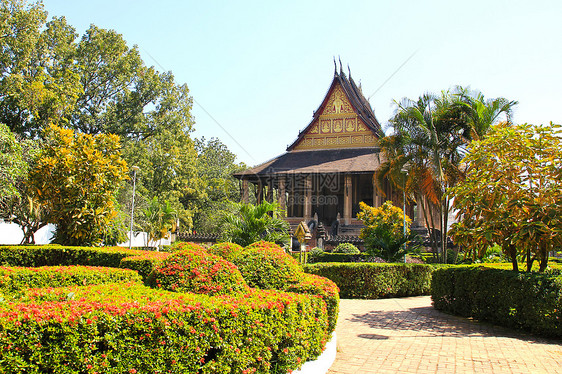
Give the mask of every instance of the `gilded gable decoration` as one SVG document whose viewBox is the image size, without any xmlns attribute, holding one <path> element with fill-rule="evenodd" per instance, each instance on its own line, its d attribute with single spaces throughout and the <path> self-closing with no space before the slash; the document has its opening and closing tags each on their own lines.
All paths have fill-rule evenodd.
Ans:
<svg viewBox="0 0 562 374">
<path fill-rule="evenodd" d="M 368 102 L 350 77 L 345 76 L 344 72 L 336 73 L 333 82 L 321 105 L 314 113 L 313 120 L 292 145 L 288 147 L 289 151 L 347 148 L 377 147 L 379 138 L 384 135 Z"/>
</svg>

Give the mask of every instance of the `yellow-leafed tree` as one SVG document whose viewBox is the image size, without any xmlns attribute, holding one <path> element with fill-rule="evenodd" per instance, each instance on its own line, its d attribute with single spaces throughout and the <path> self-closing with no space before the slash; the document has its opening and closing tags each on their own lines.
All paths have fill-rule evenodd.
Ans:
<svg viewBox="0 0 562 374">
<path fill-rule="evenodd" d="M 127 164 L 121 157 L 119 140 L 118 136 L 105 134 L 93 135 L 83 134 L 51 125 L 44 131 L 44 144 L 37 163 L 30 173 L 30 183 L 40 201 L 48 207 L 49 214 L 47 221 L 56 225 L 55 242 L 67 245 L 100 245 L 103 236 L 111 226 L 112 220 L 116 215 L 115 206 L 115 194 L 121 183 L 127 176 Z"/>
</svg>

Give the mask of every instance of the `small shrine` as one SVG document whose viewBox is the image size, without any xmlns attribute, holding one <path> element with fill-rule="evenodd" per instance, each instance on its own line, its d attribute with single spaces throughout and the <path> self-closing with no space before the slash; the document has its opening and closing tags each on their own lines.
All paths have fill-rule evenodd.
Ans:
<svg viewBox="0 0 562 374">
<path fill-rule="evenodd" d="M 358 237 L 362 223 L 356 219 L 360 201 L 372 206 L 380 206 L 385 200 L 392 200 L 395 205 L 402 207 L 402 195 L 386 181 L 380 187 L 376 182 L 381 163 L 385 160 L 379 146 L 379 140 L 384 133 L 368 101 L 352 78 L 343 72 L 340 64 L 340 70 L 336 68 L 331 85 L 309 124 L 301 131 L 295 141 L 287 147 L 287 152 L 267 162 L 233 176 L 241 180 L 242 192 L 242 201 L 249 202 L 250 184 L 254 185 L 255 196 L 258 204 L 264 199 L 277 202 L 287 213 L 286 220 L 294 230 L 303 220 L 307 223 L 312 235 L 311 246 L 315 245 L 321 234 L 326 244 L 344 241 L 361 243 Z M 421 214 L 414 204 L 408 204 L 405 212 L 413 219 L 414 224 L 423 222 Z"/>
</svg>

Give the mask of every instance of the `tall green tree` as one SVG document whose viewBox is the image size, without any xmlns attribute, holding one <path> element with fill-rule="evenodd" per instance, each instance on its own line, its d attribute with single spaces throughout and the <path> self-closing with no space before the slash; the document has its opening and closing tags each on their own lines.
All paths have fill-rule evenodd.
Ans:
<svg viewBox="0 0 562 374">
<path fill-rule="evenodd" d="M 16 181 L 23 176 L 24 176 L 27 171 L 27 165 L 24 160 L 22 147 L 14 135 L 6 125 L 0 123 L 0 196 L 3 198 L 19 197 L 19 192 L 16 186 Z"/>
<path fill-rule="evenodd" d="M 115 194 L 120 182 L 126 178 L 127 166 L 120 154 L 120 144 L 118 136 L 101 134 L 95 136 L 78 133 L 52 125 L 45 130 L 45 143 L 38 157 L 38 161 L 30 173 L 29 177 L 33 195 L 38 197 L 39 202 L 47 207 L 48 215 L 45 220 L 56 225 L 55 242 L 67 245 L 99 245 L 116 214 L 114 206 Z"/>
<path fill-rule="evenodd" d="M 454 206 L 458 211 L 459 222 L 453 226 L 452 233 L 454 240 L 467 248 L 482 252 L 485 248 L 497 243 L 511 260 L 514 270 L 518 270 L 517 254 L 523 256 L 527 259 L 527 272 L 535 259 L 539 261 L 539 270 L 544 271 L 547 266 L 549 252 L 562 245 L 562 220 L 559 215 L 562 208 L 562 150 L 561 126 L 552 124 L 548 126 L 533 126 L 528 124 L 513 126 L 502 124 L 496 126 L 484 140 L 472 143 L 469 152 L 463 161 L 468 167 L 465 178 L 449 191 L 449 195 L 454 197 Z"/>
<path fill-rule="evenodd" d="M 4 0 L 0 4 L 0 121 L 6 124 L 16 133 L 37 136 L 48 123 L 60 123 L 73 110 L 81 90 L 78 80 L 77 69 L 73 59 L 75 48 L 73 41 L 76 36 L 74 28 L 68 25 L 63 17 L 46 22 L 47 14 L 39 2 L 28 5 L 25 1 L 15 0 Z"/>
<path fill-rule="evenodd" d="M 0 218 L 5 221 L 17 224 L 21 227 L 24 235 L 21 244 L 34 244 L 34 234 L 41 228 L 47 225 L 45 218 L 46 212 L 46 207 L 40 203 L 30 187 L 29 178 L 29 170 L 34 167 L 40 146 L 38 141 L 28 139 L 24 140 L 10 132 L 6 125 L 0 124 L 0 170 L 2 191 L 0 195 Z"/>
<path fill-rule="evenodd" d="M 393 132 L 391 136 L 382 139 L 381 144 L 386 155 L 386 160 L 382 167 L 381 178 L 386 178 L 399 190 L 406 189 L 406 193 L 409 198 L 421 204 L 427 227 L 434 233 L 436 228 L 441 232 L 441 236 L 432 235 L 433 248 L 437 248 L 436 241 L 440 238 L 438 247 L 441 253 L 446 253 L 448 218 L 451 207 L 450 197 L 444 192 L 459 181 L 464 172 L 461 160 L 470 141 L 484 135 L 489 127 L 504 115 L 510 118 L 511 109 L 517 102 L 510 102 L 502 98 L 485 100 L 483 95 L 457 86 L 453 91 L 443 91 L 440 95 L 424 94 L 416 101 L 405 98 L 396 103 L 396 111 L 390 122 Z M 405 180 L 403 169 L 407 169 L 407 175 Z"/>
<path fill-rule="evenodd" d="M 194 221 L 194 226 L 197 231 L 204 232 L 217 232 L 222 216 L 232 213 L 232 206 L 229 202 L 237 202 L 240 197 L 239 181 L 232 176 L 232 174 L 246 169 L 245 164 L 236 162 L 236 155 L 229 150 L 226 145 L 217 138 L 212 138 L 209 140 L 202 138 L 200 139 L 195 139 L 195 147 L 197 151 L 197 161 L 196 165 L 198 177 L 203 182 L 203 191 L 196 205 Z"/>
</svg>

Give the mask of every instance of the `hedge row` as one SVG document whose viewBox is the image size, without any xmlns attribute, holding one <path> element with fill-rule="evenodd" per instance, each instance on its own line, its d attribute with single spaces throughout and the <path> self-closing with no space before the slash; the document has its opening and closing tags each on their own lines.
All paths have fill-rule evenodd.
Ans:
<svg viewBox="0 0 562 374">
<path fill-rule="evenodd" d="M 142 251 L 120 247 L 87 247 L 52 245 L 34 245 L 30 246 L 0 246 L 0 264 L 6 266 L 22 266 L 26 267 L 78 265 L 92 266 L 119 267 L 121 259 L 126 257 L 144 254 L 150 254 L 150 251 Z"/>
<path fill-rule="evenodd" d="M 328 320 L 326 307 L 320 298 L 272 290 L 255 290 L 241 296 L 225 295 L 218 297 L 153 290 L 138 284 L 112 284 L 106 285 L 37 290 L 24 301 L 0 303 L 0 366 L 2 373 L 279 373 L 286 373 L 300 366 L 302 362 L 316 358 L 321 352 L 328 336 Z M 69 293 L 75 295 L 72 300 L 68 300 Z"/>
<path fill-rule="evenodd" d="M 136 271 L 125 269 L 115 269 L 102 267 L 69 266 L 51 267 L 47 266 L 45 267 L 32 268 L 26 267 L 0 267 L 0 294 L 15 296 L 25 290 L 31 288 L 60 287 L 75 285 L 90 285 L 111 283 L 132 282 L 141 282 L 141 278 Z"/>
<path fill-rule="evenodd" d="M 359 263 L 320 263 L 304 265 L 305 271 L 332 280 L 340 288 L 340 298 L 373 299 L 389 297 L 397 297 L 429 294 L 432 274 L 434 268 L 430 265 L 416 264 Z"/>
<path fill-rule="evenodd" d="M 435 308 L 450 313 L 466 317 L 471 317 L 509 327 L 523 329 L 547 336 L 562 337 L 562 276 L 555 276 L 546 274 L 515 272 L 511 270 L 492 269 L 487 267 L 478 267 L 471 266 L 443 268 L 434 271 L 431 289 L 433 304 Z"/>
<path fill-rule="evenodd" d="M 137 271 L 145 280 L 155 266 L 168 257 L 172 253 L 131 249 L 120 247 L 87 247 L 52 245 L 34 245 L 32 246 L 0 246 L 0 264 L 7 266 L 40 267 L 41 266 L 71 266 L 75 265 L 96 266 L 131 269 Z"/>
<path fill-rule="evenodd" d="M 364 253 L 355 254 L 343 253 L 334 253 L 325 252 L 313 256 L 309 254 L 308 259 L 307 259 L 309 263 L 314 263 L 337 262 L 367 262 L 374 256 Z"/>
</svg>

